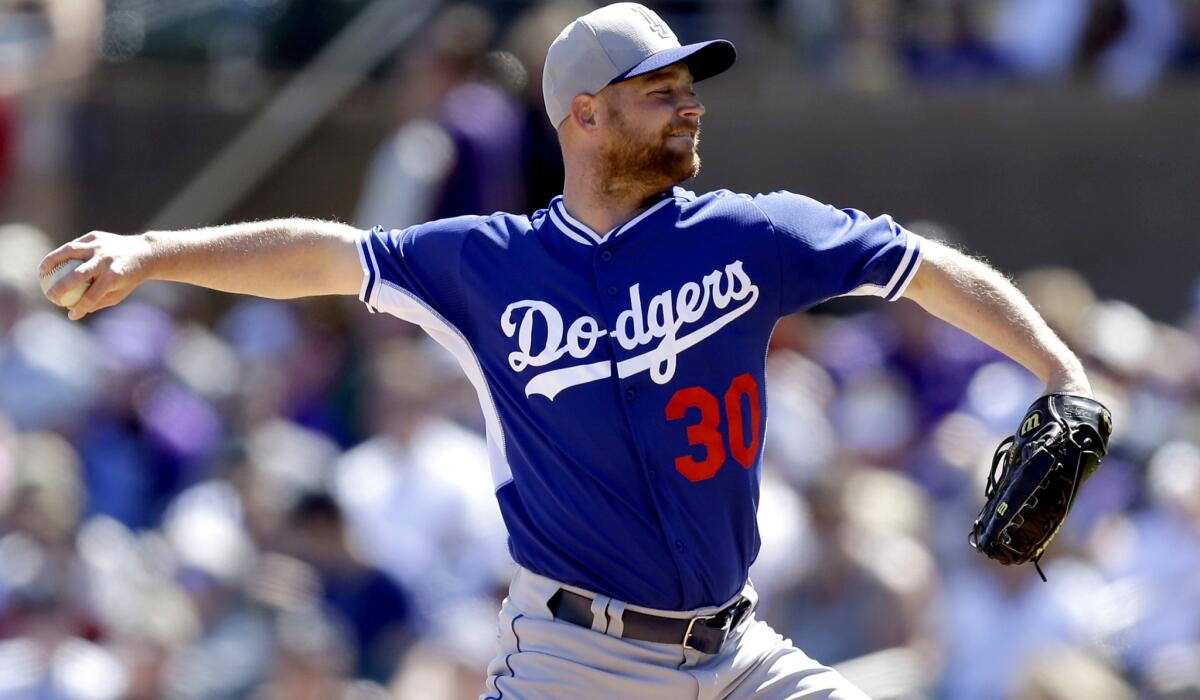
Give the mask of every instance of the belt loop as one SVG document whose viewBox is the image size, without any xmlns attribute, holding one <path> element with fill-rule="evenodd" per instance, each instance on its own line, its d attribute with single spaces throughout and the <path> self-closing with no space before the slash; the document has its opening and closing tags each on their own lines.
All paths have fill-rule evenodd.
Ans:
<svg viewBox="0 0 1200 700">
<path fill-rule="evenodd" d="M 606 596 L 597 596 L 592 602 L 590 608 L 593 619 L 591 630 L 599 632 L 606 633 L 608 625 L 607 610 L 610 598 Z"/>
<path fill-rule="evenodd" d="M 750 601 L 751 606 L 748 612 L 752 613 L 756 611 L 760 601 L 758 593 L 752 582 L 748 581 L 742 592 L 742 596 Z"/>
<path fill-rule="evenodd" d="M 612 600 L 608 607 L 608 611 L 609 621 L 607 633 L 612 636 L 620 638 L 624 633 L 624 623 L 623 616 L 626 605 L 624 601 Z"/>
</svg>

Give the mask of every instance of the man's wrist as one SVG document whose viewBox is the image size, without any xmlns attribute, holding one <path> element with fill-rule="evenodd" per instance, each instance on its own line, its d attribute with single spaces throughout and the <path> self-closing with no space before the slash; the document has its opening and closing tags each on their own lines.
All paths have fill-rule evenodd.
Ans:
<svg viewBox="0 0 1200 700">
<path fill-rule="evenodd" d="M 1071 394 L 1094 399 L 1090 383 L 1080 364 L 1076 363 L 1074 366 L 1064 367 L 1050 373 L 1046 380 L 1046 394 L 1056 393 Z"/>
<path fill-rule="evenodd" d="M 138 250 L 137 255 L 138 270 L 140 278 L 139 282 L 161 279 L 161 269 L 164 259 L 161 232 L 148 231 L 134 236 Z"/>
</svg>

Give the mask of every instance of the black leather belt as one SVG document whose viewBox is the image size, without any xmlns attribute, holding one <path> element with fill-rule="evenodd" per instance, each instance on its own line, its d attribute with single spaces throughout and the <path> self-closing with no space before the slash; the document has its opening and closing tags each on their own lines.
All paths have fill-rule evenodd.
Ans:
<svg viewBox="0 0 1200 700">
<path fill-rule="evenodd" d="M 706 654 L 717 654 L 731 630 L 737 627 L 751 609 L 751 602 L 746 598 L 739 596 L 734 602 L 710 615 L 697 616 L 692 618 L 669 618 L 652 615 L 626 609 L 622 615 L 623 627 L 622 638 L 668 644 L 679 644 Z M 590 629 L 593 623 L 592 599 L 560 588 L 547 602 L 550 612 L 557 619 Z"/>
</svg>

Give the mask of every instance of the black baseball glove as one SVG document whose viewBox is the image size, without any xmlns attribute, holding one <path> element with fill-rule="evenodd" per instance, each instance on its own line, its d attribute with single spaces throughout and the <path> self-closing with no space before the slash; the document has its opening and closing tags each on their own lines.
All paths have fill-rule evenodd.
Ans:
<svg viewBox="0 0 1200 700">
<path fill-rule="evenodd" d="M 968 539 L 973 548 L 1007 566 L 1034 561 L 1039 574 L 1045 579 L 1038 562 L 1046 548 L 1063 524 L 1081 486 L 1094 472 L 1105 454 L 1112 427 L 1110 412 L 1100 403 L 1088 398 L 1066 394 L 1051 394 L 1040 398 L 1032 404 L 1015 435 L 1006 438 L 996 450 L 985 493 L 986 503 L 975 521 Z"/>
</svg>

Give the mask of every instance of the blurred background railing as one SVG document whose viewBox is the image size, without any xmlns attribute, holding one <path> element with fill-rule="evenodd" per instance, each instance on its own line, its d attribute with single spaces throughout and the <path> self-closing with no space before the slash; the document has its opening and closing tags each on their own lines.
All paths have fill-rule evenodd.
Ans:
<svg viewBox="0 0 1200 700">
<path fill-rule="evenodd" d="M 460 4 L 390 0 L 24 0 L 0 5 L 0 698 L 476 698 L 493 648 L 495 611 L 510 571 L 472 388 L 442 352 L 404 324 L 364 313 L 355 300 L 318 298 L 283 304 L 151 283 L 126 304 L 74 325 L 40 296 L 34 267 L 50 248 L 92 229 L 127 232 L 298 214 L 395 228 L 444 215 L 540 209 L 561 187 L 561 159 L 540 103 L 540 62 L 552 37 L 590 5 L 571 1 Z M 763 595 L 762 615 L 816 658 L 837 665 L 878 699 L 1200 698 L 1200 244 L 1195 237 L 1200 153 L 1200 3 L 1193 0 L 700 0 L 655 5 L 684 41 L 724 35 L 739 45 L 738 68 L 698 87 L 706 107 L 702 175 L 689 188 L 798 191 L 838 205 L 889 213 L 922 234 L 959 243 L 1007 270 L 1087 364 L 1096 389 L 1117 420 L 1112 451 L 1048 556 L 1048 586 L 1030 571 L 991 566 L 964 545 L 993 448 L 1041 389 L 1027 372 L 911 305 L 838 300 L 779 324 L 769 367 L 771 414 L 760 516 L 764 548 L 752 574 Z"/>
</svg>

